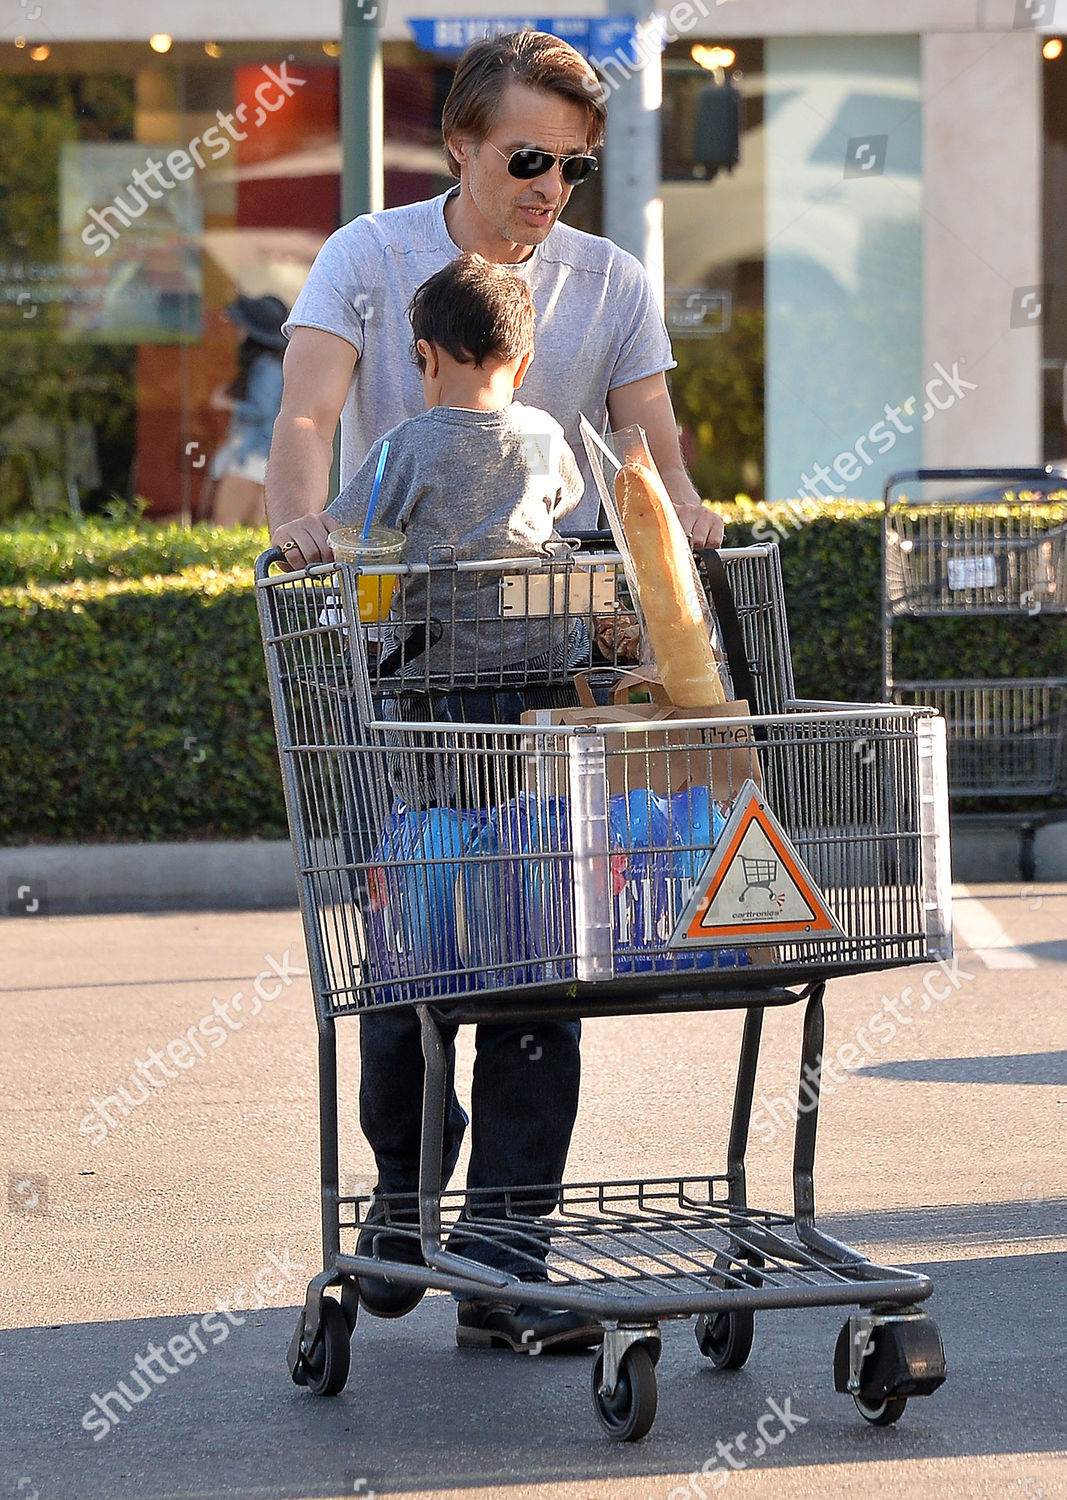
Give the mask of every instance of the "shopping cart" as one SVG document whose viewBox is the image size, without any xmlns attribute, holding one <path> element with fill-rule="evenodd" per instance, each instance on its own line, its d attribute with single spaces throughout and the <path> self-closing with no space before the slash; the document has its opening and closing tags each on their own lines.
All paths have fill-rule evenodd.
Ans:
<svg viewBox="0 0 1067 1500">
<path fill-rule="evenodd" d="M 699 1351 L 721 1370 L 748 1360 L 757 1310 L 829 1306 L 853 1308 L 834 1350 L 834 1382 L 875 1425 L 896 1421 L 910 1396 L 930 1393 L 945 1377 L 937 1327 L 919 1306 L 933 1289 L 926 1275 L 873 1263 L 817 1226 L 813 1188 L 818 1095 L 796 1111 L 790 1213 L 747 1204 L 745 1156 L 765 1010 L 804 1003 L 799 1078 L 818 1079 L 824 1038 L 823 996 L 827 978 L 943 959 L 950 954 L 944 723 L 930 708 L 798 702 L 794 694 L 777 548 L 765 544 L 722 552 L 744 649 L 734 653 L 734 683 L 753 711 L 657 726 L 556 723 L 580 661 L 605 682 L 622 666 L 611 644 L 629 603 L 619 554 L 581 549 L 537 559 L 465 563 L 443 550 L 426 565 L 398 567 L 388 621 L 360 620 L 360 570 L 336 564 L 272 575 L 277 550 L 257 561 L 257 593 L 318 1023 L 324 1269 L 312 1279 L 288 1356 L 293 1381 L 323 1396 L 345 1387 L 362 1276 L 515 1307 L 531 1300 L 530 1284 L 449 1250 L 446 1238 L 462 1211 L 466 1240 L 526 1247 L 534 1265 L 550 1232 L 549 1280 L 536 1288 L 537 1306 L 587 1314 L 605 1329 L 591 1384 L 600 1423 L 615 1439 L 639 1439 L 654 1421 L 661 1321 L 696 1316 Z M 490 1214 L 441 1182 L 446 1060 L 440 1026 L 738 1008 L 745 1012 L 724 1171 L 677 1177 L 515 1186 Z M 340 1192 L 336 1023 L 346 1017 L 400 1005 L 417 1008 L 426 1063 L 417 1225 L 412 1202 L 377 1198 L 374 1221 L 420 1250 L 422 1265 L 355 1253 L 372 1199 Z M 757 934 L 727 914 L 725 934 L 692 940 L 684 931 L 697 886 L 705 884 L 743 805 L 775 835 L 834 920 L 824 931 L 798 920 Z M 487 693 L 520 693 L 528 722 L 466 722 L 462 707 Z M 459 619 L 476 628 L 477 661 L 456 662 L 449 651 L 449 631 Z M 534 1218 L 523 1205 L 546 1192 L 554 1212 Z"/>
<path fill-rule="evenodd" d="M 1057 795 L 1067 788 L 1067 678 L 1062 671 L 1067 635 L 1067 468 L 1048 466 L 1041 468 L 916 470 L 890 475 L 884 489 L 883 564 L 883 694 L 887 701 L 933 706 L 947 722 L 950 784 L 952 795 L 981 798 Z M 1009 654 L 1016 671 L 1001 670 L 996 676 L 974 674 L 975 659 L 989 666 L 989 623 L 996 617 L 1014 617 L 1013 629 L 1000 635 L 1000 652 Z M 1054 670 L 1042 676 L 1033 670 L 1043 662 Z M 946 675 L 931 675 L 930 666 L 949 669 Z"/>
<path fill-rule="evenodd" d="M 767 890 L 768 895 L 774 896 L 773 884 L 778 874 L 778 860 L 753 858 L 742 855 L 741 859 L 745 885 L 738 898 L 739 903 L 744 903 L 751 888 Z"/>
</svg>

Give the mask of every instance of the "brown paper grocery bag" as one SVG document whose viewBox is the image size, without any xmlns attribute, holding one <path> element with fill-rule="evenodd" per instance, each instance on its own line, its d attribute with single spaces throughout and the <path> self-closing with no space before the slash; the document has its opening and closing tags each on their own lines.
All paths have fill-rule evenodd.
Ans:
<svg viewBox="0 0 1067 1500">
<path fill-rule="evenodd" d="M 525 724 L 542 724 L 612 726 L 603 736 L 607 752 L 609 792 L 612 796 L 644 788 L 667 797 L 693 786 L 707 786 L 717 798 L 729 801 L 748 778 L 761 784 L 756 742 L 750 725 L 685 728 L 675 721 L 699 718 L 723 720 L 748 717 L 751 709 L 744 700 L 681 710 L 667 700 L 661 683 L 652 673 L 639 670 L 625 675 L 614 687 L 610 704 L 597 704 L 587 675 L 579 674 L 575 679 L 579 707 L 529 711 L 520 716 Z"/>
</svg>

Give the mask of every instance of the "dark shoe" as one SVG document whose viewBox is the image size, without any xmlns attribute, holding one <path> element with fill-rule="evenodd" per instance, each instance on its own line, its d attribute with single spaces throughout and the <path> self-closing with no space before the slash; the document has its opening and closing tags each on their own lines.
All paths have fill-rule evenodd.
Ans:
<svg viewBox="0 0 1067 1500">
<path fill-rule="evenodd" d="M 356 1252 L 359 1256 L 417 1266 L 424 1265 L 418 1234 L 418 1214 L 407 1209 L 391 1211 L 376 1199 L 371 1204 L 357 1240 Z M 406 1282 L 392 1281 L 387 1277 L 359 1276 L 358 1281 L 360 1303 L 367 1312 L 380 1318 L 396 1318 L 407 1314 L 422 1300 L 426 1289 Z M 396 1226 L 408 1232 L 395 1232 L 391 1226 Z"/>
<path fill-rule="evenodd" d="M 469 1348 L 505 1348 L 534 1355 L 544 1351 L 563 1352 L 588 1349 L 599 1345 L 603 1337 L 603 1327 L 583 1313 L 550 1310 L 533 1305 L 521 1305 L 517 1308 L 464 1300 L 459 1306 L 456 1337 L 458 1346 Z"/>
</svg>

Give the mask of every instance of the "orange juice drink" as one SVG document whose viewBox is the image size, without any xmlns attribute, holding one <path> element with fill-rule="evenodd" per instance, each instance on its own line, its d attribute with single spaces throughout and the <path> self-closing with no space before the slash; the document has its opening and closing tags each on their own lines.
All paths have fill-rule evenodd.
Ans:
<svg viewBox="0 0 1067 1500">
<path fill-rule="evenodd" d="M 401 562 L 405 540 L 403 532 L 373 524 L 365 540 L 357 528 L 341 528 L 329 534 L 329 541 L 336 561 L 357 565 L 361 568 L 394 568 Z M 361 621 L 365 623 L 380 621 L 388 615 L 396 583 L 396 574 L 392 572 L 373 573 L 363 572 L 357 580 L 358 613 Z"/>
</svg>

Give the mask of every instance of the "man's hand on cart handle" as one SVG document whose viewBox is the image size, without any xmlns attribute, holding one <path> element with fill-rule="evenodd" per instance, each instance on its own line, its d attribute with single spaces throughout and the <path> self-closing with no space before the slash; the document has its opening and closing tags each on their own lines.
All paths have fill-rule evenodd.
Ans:
<svg viewBox="0 0 1067 1500">
<path fill-rule="evenodd" d="M 280 548 L 284 555 L 284 564 L 290 571 L 298 571 L 316 563 L 333 561 L 333 553 L 328 540 L 330 528 L 329 519 L 323 512 L 312 512 L 280 525 L 272 532 L 271 541 L 273 546 Z"/>
<path fill-rule="evenodd" d="M 692 504 L 680 503 L 676 500 L 675 505 L 683 528 L 695 550 L 720 547 L 724 537 L 725 525 L 722 517 L 710 507 L 708 502 Z"/>
</svg>

